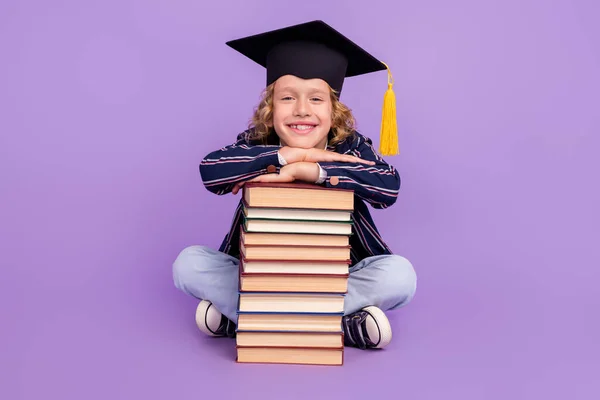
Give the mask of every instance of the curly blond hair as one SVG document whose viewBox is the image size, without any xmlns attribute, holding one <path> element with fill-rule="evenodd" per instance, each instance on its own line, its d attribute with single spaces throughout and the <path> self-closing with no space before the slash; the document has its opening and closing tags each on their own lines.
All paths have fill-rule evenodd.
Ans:
<svg viewBox="0 0 600 400">
<path fill-rule="evenodd" d="M 250 139 L 258 140 L 263 144 L 267 143 L 268 137 L 272 134 L 276 134 L 272 126 L 273 116 L 273 102 L 274 88 L 275 82 L 266 87 L 261 95 L 260 101 L 249 123 L 249 127 L 252 131 Z M 332 113 L 331 130 L 333 134 L 333 138 L 329 141 L 329 145 L 335 145 L 343 141 L 354 134 L 356 127 L 356 121 L 350 109 L 340 101 L 335 90 L 329 87 L 332 106 Z"/>
</svg>

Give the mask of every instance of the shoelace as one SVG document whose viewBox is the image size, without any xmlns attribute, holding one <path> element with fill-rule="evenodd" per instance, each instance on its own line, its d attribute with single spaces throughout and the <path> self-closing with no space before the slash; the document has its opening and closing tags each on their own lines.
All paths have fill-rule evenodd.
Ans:
<svg viewBox="0 0 600 400">
<path fill-rule="evenodd" d="M 236 334 L 236 324 L 234 323 L 230 320 L 224 315 L 222 315 L 221 318 L 220 323 L 218 327 L 214 333 L 217 335 L 222 335 L 226 336 L 230 338 L 235 338 Z"/>
<path fill-rule="evenodd" d="M 369 314 L 365 311 L 360 311 L 345 317 L 343 320 L 344 326 L 344 341 L 346 345 L 359 347 L 361 349 L 374 346 L 374 344 L 368 336 L 364 322 Z"/>
<path fill-rule="evenodd" d="M 231 320 L 227 319 L 227 323 L 225 331 L 225 335 L 230 338 L 235 338 L 236 336 L 236 324 L 234 324 Z"/>
</svg>

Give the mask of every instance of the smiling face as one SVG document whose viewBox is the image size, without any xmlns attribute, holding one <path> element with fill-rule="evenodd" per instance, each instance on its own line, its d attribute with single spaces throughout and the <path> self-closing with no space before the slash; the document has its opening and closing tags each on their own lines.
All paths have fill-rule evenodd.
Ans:
<svg viewBox="0 0 600 400">
<path fill-rule="evenodd" d="M 303 79 L 290 75 L 285 75 L 277 80 L 274 87 L 273 100 L 273 127 L 280 139 L 283 146 L 306 148 L 325 148 L 332 121 L 332 111 L 331 92 L 328 84 L 320 79 Z"/>
</svg>

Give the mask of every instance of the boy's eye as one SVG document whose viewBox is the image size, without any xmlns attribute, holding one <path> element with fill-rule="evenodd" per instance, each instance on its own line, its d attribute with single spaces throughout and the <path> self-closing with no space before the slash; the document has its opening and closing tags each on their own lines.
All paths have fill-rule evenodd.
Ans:
<svg viewBox="0 0 600 400">
<path fill-rule="evenodd" d="M 287 97 L 283 97 L 282 100 L 290 100 L 293 98 L 290 96 L 285 96 Z"/>
<path fill-rule="evenodd" d="M 316 102 L 321 101 L 322 101 L 322 99 L 317 97 L 310 99 L 313 101 L 318 101 Z"/>
</svg>

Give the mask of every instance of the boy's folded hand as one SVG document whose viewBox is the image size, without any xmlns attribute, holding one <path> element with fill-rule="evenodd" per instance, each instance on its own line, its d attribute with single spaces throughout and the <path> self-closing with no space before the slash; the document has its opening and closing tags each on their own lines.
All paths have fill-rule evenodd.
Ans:
<svg viewBox="0 0 600 400">
<path fill-rule="evenodd" d="M 374 165 L 375 161 L 364 160 L 358 157 L 315 148 L 307 149 L 284 146 L 279 151 L 281 155 L 289 165 L 298 162 L 310 162 L 314 163 L 319 162 L 336 162 L 361 163 L 369 165 Z"/>
<path fill-rule="evenodd" d="M 281 168 L 278 174 L 273 173 L 260 175 L 250 180 L 236 184 L 232 190 L 234 195 L 248 182 L 292 182 L 298 180 L 313 183 L 319 178 L 319 168 L 316 163 L 308 162 L 296 162 L 298 163 L 289 164 Z"/>
</svg>

